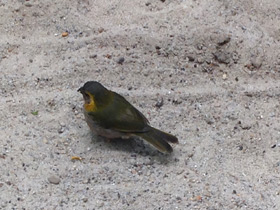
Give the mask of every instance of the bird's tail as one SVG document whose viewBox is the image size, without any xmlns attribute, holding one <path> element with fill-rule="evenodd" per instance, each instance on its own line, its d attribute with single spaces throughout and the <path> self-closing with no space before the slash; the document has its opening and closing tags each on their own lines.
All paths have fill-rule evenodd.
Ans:
<svg viewBox="0 0 280 210">
<path fill-rule="evenodd" d="M 171 153 L 173 150 L 171 146 L 170 146 L 168 142 L 174 143 L 178 143 L 178 141 L 177 137 L 154 128 L 150 127 L 149 131 L 147 132 L 141 133 L 137 133 L 135 134 L 145 140 L 156 148 L 160 151 L 164 153 Z"/>
</svg>

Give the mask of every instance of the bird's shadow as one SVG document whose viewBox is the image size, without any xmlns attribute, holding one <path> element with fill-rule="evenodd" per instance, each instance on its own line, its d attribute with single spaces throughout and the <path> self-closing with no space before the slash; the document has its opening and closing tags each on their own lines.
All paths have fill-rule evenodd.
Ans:
<svg viewBox="0 0 280 210">
<path fill-rule="evenodd" d="M 168 164 L 176 161 L 176 158 L 174 157 L 174 153 L 169 154 L 165 154 L 160 152 L 150 145 L 139 138 L 135 138 L 123 139 L 119 138 L 110 140 L 106 138 L 99 136 L 97 136 L 91 133 L 91 137 L 92 141 L 93 144 L 97 144 L 101 150 L 114 151 L 121 151 L 129 154 L 133 154 L 138 155 L 144 157 L 149 157 L 153 160 L 161 164 L 167 165 Z"/>
</svg>

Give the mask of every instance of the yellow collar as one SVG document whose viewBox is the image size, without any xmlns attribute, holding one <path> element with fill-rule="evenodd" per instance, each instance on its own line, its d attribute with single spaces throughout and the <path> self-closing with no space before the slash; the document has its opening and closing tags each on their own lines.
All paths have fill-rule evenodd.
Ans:
<svg viewBox="0 0 280 210">
<path fill-rule="evenodd" d="M 90 96 L 90 103 L 86 103 L 85 102 L 84 107 L 87 112 L 93 112 L 97 111 L 97 108 L 95 102 L 93 94 L 92 96 L 89 92 L 85 92 Z"/>
</svg>

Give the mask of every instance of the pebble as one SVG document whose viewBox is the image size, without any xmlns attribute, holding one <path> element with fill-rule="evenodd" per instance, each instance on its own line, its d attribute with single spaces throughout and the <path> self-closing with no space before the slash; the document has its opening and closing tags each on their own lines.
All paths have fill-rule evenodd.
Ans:
<svg viewBox="0 0 280 210">
<path fill-rule="evenodd" d="M 181 197 L 177 196 L 176 199 L 177 201 L 181 201 L 183 199 Z"/>
<path fill-rule="evenodd" d="M 262 58 L 254 58 L 251 60 L 251 64 L 257 69 L 261 67 L 263 62 Z"/>
<path fill-rule="evenodd" d="M 62 37 L 67 37 L 68 36 L 68 32 L 63 32 L 62 35 Z"/>
<path fill-rule="evenodd" d="M 99 34 L 100 33 L 102 33 L 106 30 L 105 29 L 101 27 L 101 28 L 98 29 Z"/>
<path fill-rule="evenodd" d="M 226 80 L 227 78 L 227 74 L 223 74 L 223 80 Z"/>
<path fill-rule="evenodd" d="M 190 62 L 191 62 L 195 61 L 195 57 L 192 55 L 188 55 L 187 57 Z"/>
<path fill-rule="evenodd" d="M 218 45 L 224 45 L 230 42 L 231 38 L 230 36 L 226 35 L 225 35 L 221 37 L 220 38 L 218 41 Z"/>
<path fill-rule="evenodd" d="M 197 59 L 197 63 L 201 64 L 205 62 L 205 59 L 202 57 L 198 57 Z"/>
<path fill-rule="evenodd" d="M 93 59 L 97 57 L 97 54 L 92 54 L 94 55 L 90 55 L 89 58 Z"/>
<path fill-rule="evenodd" d="M 172 101 L 173 104 L 177 105 L 182 103 L 182 101 L 178 98 L 174 98 Z"/>
<path fill-rule="evenodd" d="M 238 148 L 239 150 L 243 150 L 243 146 L 241 145 L 239 145 Z"/>
<path fill-rule="evenodd" d="M 58 129 L 58 133 L 60 134 L 64 133 L 66 129 L 64 128 L 66 127 L 60 127 L 62 128 Z"/>
<path fill-rule="evenodd" d="M 160 50 L 161 48 L 161 47 L 157 45 L 158 46 L 155 46 L 156 51 L 157 50 Z"/>
<path fill-rule="evenodd" d="M 120 57 L 119 59 L 118 57 L 117 63 L 120 64 L 124 64 L 122 63 L 126 60 L 125 59 L 124 57 Z"/>
<path fill-rule="evenodd" d="M 216 60 L 220 63 L 229 64 L 230 62 L 230 57 L 229 53 L 227 53 L 223 51 L 218 51 L 214 53 L 214 56 Z"/>
<path fill-rule="evenodd" d="M 206 122 L 206 123 L 210 125 L 215 123 L 215 121 L 213 117 L 209 115 L 206 114 L 205 113 L 204 118 Z"/>
<path fill-rule="evenodd" d="M 48 176 L 48 180 L 51 184 L 55 184 L 58 185 L 60 182 L 61 181 L 59 177 L 55 176 L 50 176 L 49 178 Z"/>
<path fill-rule="evenodd" d="M 90 178 L 86 178 L 88 179 L 85 179 L 81 182 L 84 184 L 89 184 L 91 182 Z"/>
<path fill-rule="evenodd" d="M 104 202 L 102 202 L 98 204 L 99 209 L 100 208 L 104 206 Z"/>
<path fill-rule="evenodd" d="M 32 7 L 33 5 L 30 3 L 28 2 L 24 4 L 26 5 L 24 6 L 28 7 Z"/>
<path fill-rule="evenodd" d="M 163 103 L 163 98 L 162 98 L 160 99 L 159 99 L 155 105 L 158 109 L 159 108 L 163 106 L 164 102 Z"/>
</svg>

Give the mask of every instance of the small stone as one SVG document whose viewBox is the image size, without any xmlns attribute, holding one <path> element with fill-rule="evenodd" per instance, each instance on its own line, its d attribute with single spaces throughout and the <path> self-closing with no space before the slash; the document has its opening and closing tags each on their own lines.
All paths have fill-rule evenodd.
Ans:
<svg viewBox="0 0 280 210">
<path fill-rule="evenodd" d="M 162 107 L 164 103 L 163 102 L 163 98 L 160 99 L 160 101 L 159 99 L 155 105 L 158 109 L 159 108 Z"/>
<path fill-rule="evenodd" d="M 33 5 L 30 3 L 28 2 L 24 4 L 26 5 L 24 6 L 28 7 L 32 7 Z"/>
<path fill-rule="evenodd" d="M 59 123 L 61 127 L 65 127 L 67 125 L 65 123 L 61 122 Z"/>
<path fill-rule="evenodd" d="M 155 45 L 156 50 L 160 50 L 161 48 L 161 47 L 157 45 L 156 47 Z"/>
<path fill-rule="evenodd" d="M 253 58 L 251 61 L 252 66 L 256 68 L 257 69 L 259 69 L 262 65 L 263 61 L 262 58 L 258 57 L 257 58 Z"/>
<path fill-rule="evenodd" d="M 213 117 L 206 115 L 205 118 L 206 123 L 210 125 L 214 124 L 214 122 L 215 122 Z"/>
<path fill-rule="evenodd" d="M 109 59 L 113 58 L 112 57 L 112 55 L 108 54 L 106 54 L 105 57 Z"/>
<path fill-rule="evenodd" d="M 97 57 L 97 54 L 92 54 L 94 55 L 90 55 L 89 58 L 93 59 Z"/>
<path fill-rule="evenodd" d="M 249 97 L 253 97 L 253 94 L 251 92 L 247 92 L 247 90 L 244 94 Z"/>
<path fill-rule="evenodd" d="M 192 200 L 200 202 L 202 202 L 202 196 L 196 196 L 196 197 L 192 199 Z"/>
<path fill-rule="evenodd" d="M 270 147 L 273 148 L 277 147 L 276 146 L 276 144 L 274 144 Z"/>
<path fill-rule="evenodd" d="M 204 45 L 200 43 L 199 44 L 198 43 L 196 47 L 198 50 L 202 50 L 204 46 Z"/>
<path fill-rule="evenodd" d="M 243 146 L 241 145 L 239 145 L 238 148 L 239 150 L 243 150 Z"/>
<path fill-rule="evenodd" d="M 98 204 L 99 209 L 100 208 L 104 206 L 104 202 L 102 202 Z"/>
<path fill-rule="evenodd" d="M 65 127 L 60 127 L 62 128 L 58 129 L 58 133 L 61 134 L 65 131 Z"/>
<path fill-rule="evenodd" d="M 174 98 L 172 101 L 173 104 L 177 105 L 182 103 L 182 101 L 178 98 Z"/>
<path fill-rule="evenodd" d="M 220 51 L 215 52 L 214 55 L 215 59 L 220 63 L 229 64 L 230 62 L 230 54 L 226 52 L 220 50 Z"/>
<path fill-rule="evenodd" d="M 91 182 L 90 178 L 86 178 L 88 179 L 85 179 L 81 182 L 84 184 L 89 184 Z"/>
<path fill-rule="evenodd" d="M 224 45 L 230 42 L 231 38 L 230 36 L 224 35 L 226 36 L 222 36 L 218 41 L 218 45 L 221 45 L 219 46 Z"/>
<path fill-rule="evenodd" d="M 193 55 L 188 55 L 187 57 L 190 62 L 196 61 L 195 60 L 195 59 Z"/>
<path fill-rule="evenodd" d="M 125 58 L 124 57 L 120 57 L 119 59 L 118 57 L 117 63 L 122 65 L 125 60 Z"/>
<path fill-rule="evenodd" d="M 50 176 L 48 179 L 48 181 L 52 184 L 56 184 L 57 186 L 60 182 L 61 181 L 59 177 L 55 176 Z"/>
<path fill-rule="evenodd" d="M 227 74 L 223 74 L 223 80 L 226 80 L 227 78 Z"/>
<path fill-rule="evenodd" d="M 203 57 L 198 57 L 197 59 L 197 63 L 202 64 L 206 61 L 205 60 Z"/>
<path fill-rule="evenodd" d="M 177 201 L 181 201 L 183 199 L 181 197 L 177 196 L 176 199 Z"/>
<path fill-rule="evenodd" d="M 100 33 L 102 33 L 106 30 L 105 29 L 101 27 L 101 28 L 98 29 L 99 34 Z"/>
<path fill-rule="evenodd" d="M 68 32 L 63 32 L 62 35 L 62 37 L 67 37 L 68 36 Z"/>
</svg>

